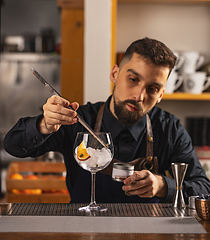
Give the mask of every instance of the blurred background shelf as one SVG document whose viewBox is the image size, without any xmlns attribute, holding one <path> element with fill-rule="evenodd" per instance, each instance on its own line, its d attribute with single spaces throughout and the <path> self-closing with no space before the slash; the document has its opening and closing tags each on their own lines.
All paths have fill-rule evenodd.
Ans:
<svg viewBox="0 0 210 240">
<path fill-rule="evenodd" d="M 208 92 L 200 94 L 191 94 L 187 93 L 177 92 L 178 93 L 168 94 L 164 94 L 163 99 L 164 100 L 191 100 L 195 101 L 193 100 L 200 101 L 210 101 L 210 93 Z"/>
</svg>

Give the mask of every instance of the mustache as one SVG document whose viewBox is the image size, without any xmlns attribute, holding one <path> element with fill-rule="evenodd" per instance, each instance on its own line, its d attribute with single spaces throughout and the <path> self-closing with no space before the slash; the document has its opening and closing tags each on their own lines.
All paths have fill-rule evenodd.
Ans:
<svg viewBox="0 0 210 240">
<path fill-rule="evenodd" d="M 124 100 L 123 103 L 124 104 L 130 103 L 131 104 L 138 108 L 139 111 L 143 110 L 142 109 L 141 105 L 139 104 L 140 103 L 133 99 L 126 99 L 128 100 Z"/>
</svg>

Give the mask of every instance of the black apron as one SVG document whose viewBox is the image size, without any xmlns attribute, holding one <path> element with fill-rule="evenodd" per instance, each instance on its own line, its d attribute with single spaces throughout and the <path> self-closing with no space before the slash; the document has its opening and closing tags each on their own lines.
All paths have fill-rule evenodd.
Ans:
<svg viewBox="0 0 210 240">
<path fill-rule="evenodd" d="M 137 196 L 126 196 L 124 191 L 121 189 L 124 183 L 115 181 L 111 179 L 113 164 L 115 162 L 121 162 L 114 158 L 113 158 L 110 164 L 104 169 L 96 174 L 96 187 L 98 190 L 96 192 L 96 202 L 105 203 L 103 202 L 111 203 L 115 202 L 116 203 L 122 202 L 127 203 L 138 203 L 142 202 L 153 203 L 157 203 L 161 200 L 157 197 L 147 198 L 141 198 Z M 134 165 L 134 169 L 138 171 L 146 169 L 156 174 L 158 173 L 158 161 L 157 157 L 153 157 L 153 136 L 151 124 L 150 120 L 148 115 L 146 115 L 147 127 L 147 146 L 146 157 L 141 157 L 129 162 Z M 90 173 L 82 168 L 79 168 L 76 181 L 71 195 L 71 203 L 84 203 L 84 199 L 90 198 Z M 98 113 L 94 130 L 100 133 L 105 103 L 101 107 Z M 97 186 L 101 185 L 97 188 Z"/>
</svg>

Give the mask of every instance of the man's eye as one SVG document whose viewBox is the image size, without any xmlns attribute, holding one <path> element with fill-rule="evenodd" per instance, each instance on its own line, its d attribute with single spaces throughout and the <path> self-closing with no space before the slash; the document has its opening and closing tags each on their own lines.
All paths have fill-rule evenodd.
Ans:
<svg viewBox="0 0 210 240">
<path fill-rule="evenodd" d="M 137 80 L 134 78 L 130 78 L 128 79 L 132 82 L 136 82 Z"/>
<path fill-rule="evenodd" d="M 159 92 L 159 89 L 156 87 L 150 86 L 149 88 L 148 86 L 148 90 L 150 93 L 154 93 L 154 94 Z"/>
</svg>

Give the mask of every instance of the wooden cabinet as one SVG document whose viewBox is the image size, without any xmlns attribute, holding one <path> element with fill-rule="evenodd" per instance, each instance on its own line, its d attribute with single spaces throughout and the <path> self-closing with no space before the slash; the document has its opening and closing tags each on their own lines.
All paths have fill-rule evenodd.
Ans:
<svg viewBox="0 0 210 240">
<path fill-rule="evenodd" d="M 61 93 L 63 97 L 67 99 L 71 102 L 76 100 L 79 104 L 83 104 L 83 70 L 84 48 L 84 17 L 83 0 L 71 1 L 65 0 L 58 0 L 57 4 L 61 9 Z"/>
<path fill-rule="evenodd" d="M 63 97 L 67 99 L 71 102 L 76 101 L 80 104 L 84 103 L 83 102 L 83 66 L 84 52 L 83 48 L 84 44 L 84 13 L 83 9 L 70 9 L 62 8 L 61 19 L 62 23 L 61 32 L 61 92 Z"/>
</svg>

